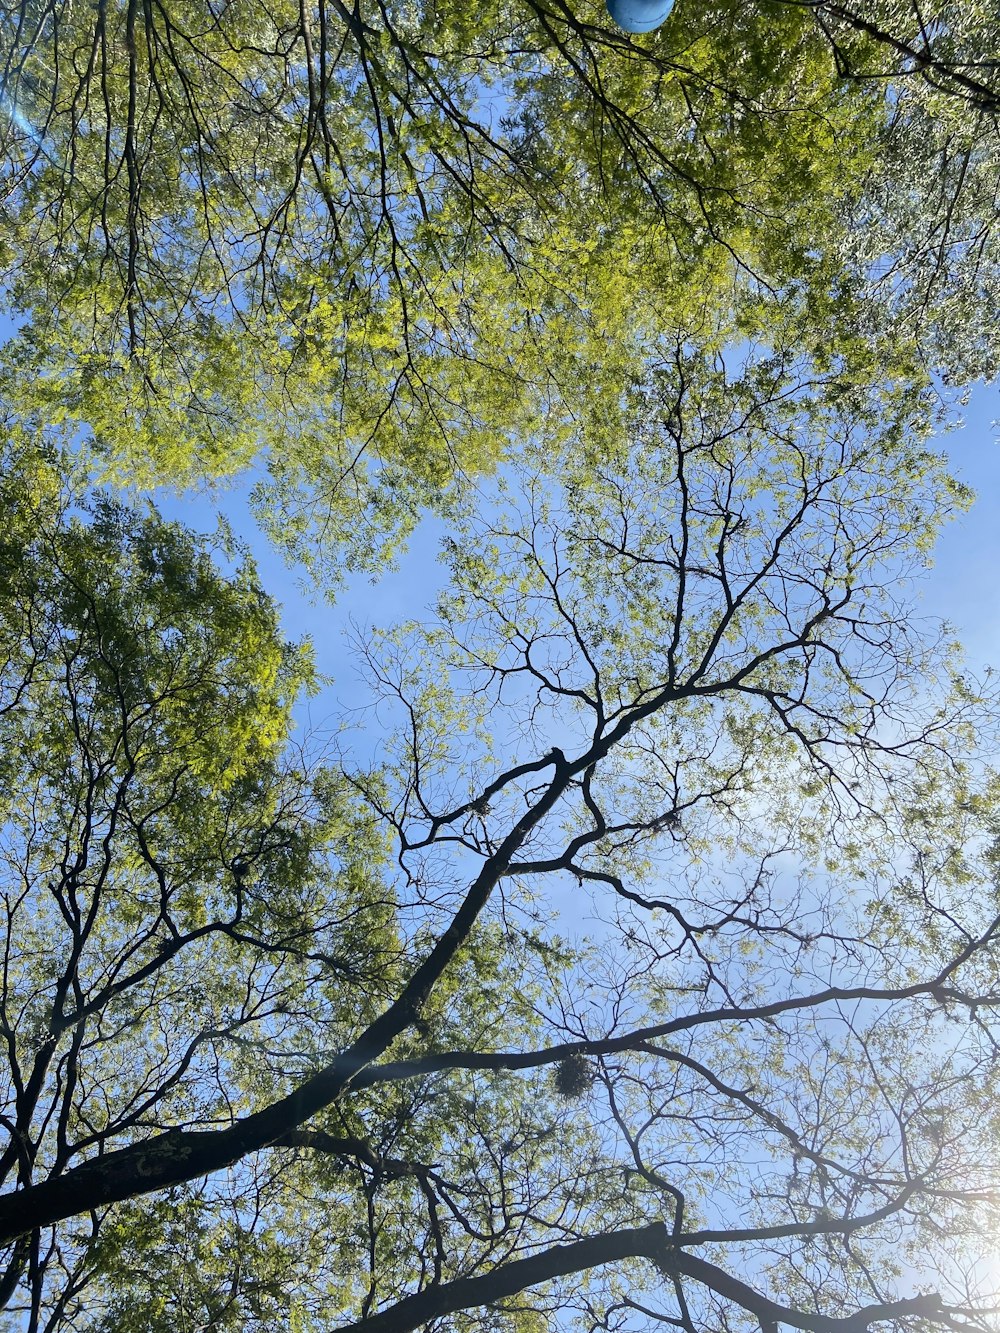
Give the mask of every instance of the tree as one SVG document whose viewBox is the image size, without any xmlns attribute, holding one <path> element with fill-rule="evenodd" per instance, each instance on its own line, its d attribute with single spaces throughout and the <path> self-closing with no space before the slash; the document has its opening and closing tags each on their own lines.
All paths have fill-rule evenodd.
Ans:
<svg viewBox="0 0 1000 1333">
<path fill-rule="evenodd" d="M 907 4 L 818 4 L 813 9 L 840 74 L 853 81 L 892 89 L 891 108 L 881 135 L 881 150 L 873 156 L 869 190 L 853 226 L 852 260 L 870 265 L 873 289 L 917 335 L 926 363 L 940 367 L 954 385 L 996 377 L 996 342 L 969 315 L 982 302 L 994 302 L 997 281 L 993 263 L 997 216 L 995 193 L 1000 70 L 997 58 L 1000 15 L 991 4 L 943 5 L 931 12 L 915 0 Z"/>
<path fill-rule="evenodd" d="M 945 515 L 964 500 L 915 429 L 911 397 L 833 371 L 822 380 L 796 351 L 746 347 L 729 363 L 680 338 L 628 403 L 629 439 L 539 437 L 472 504 L 446 545 L 450 580 L 431 621 L 363 635 L 374 707 L 360 756 L 348 746 L 312 765 L 285 737 L 290 697 L 309 669 L 275 634 L 273 611 L 246 566 L 225 575 L 189 534 L 102 502 L 83 517 L 58 502 L 44 465 L 7 447 L 15 526 L 4 549 L 4 760 L 17 773 L 3 821 L 6 1184 L 0 1202 L 11 1325 L 47 1329 L 559 1328 L 574 1311 L 585 1329 L 796 1327 L 818 1333 L 985 1326 L 975 1292 L 923 1289 L 935 1263 L 950 1282 L 994 1209 L 996 900 L 983 833 L 988 804 L 960 753 L 973 747 L 982 701 L 961 677 L 948 684 L 948 645 L 921 640 L 907 614 L 905 588 Z M 900 1291 L 898 1255 L 919 1255 L 921 1280 Z M 592 912 L 591 943 L 566 937 Z"/>
<path fill-rule="evenodd" d="M 979 112 L 994 116 L 1000 105 L 998 82 L 1000 62 L 994 57 L 997 15 L 986 3 L 958 6 L 947 5 L 931 13 L 915 0 L 901 7 L 875 3 L 856 5 L 820 2 L 811 6 L 827 38 L 841 74 L 853 80 L 907 82 L 960 102 Z"/>
<path fill-rule="evenodd" d="M 955 40 L 924 30 L 934 56 L 899 54 L 880 11 L 785 3 L 681 5 L 656 37 L 629 40 L 595 4 L 452 5 L 342 6 L 111 3 L 90 9 L 47 2 L 1 9 L 7 168 L 0 269 L 23 326 L 7 351 L 4 393 L 33 420 L 70 419 L 92 434 L 100 468 L 141 482 L 226 477 L 263 459 L 258 501 L 268 532 L 299 559 L 326 542 L 328 578 L 342 562 L 378 565 L 426 504 L 440 503 L 466 475 L 480 476 L 535 429 L 613 415 L 664 335 L 704 302 L 763 337 L 775 314 L 758 303 L 797 304 L 803 348 L 818 347 L 912 382 L 943 368 L 960 384 L 992 358 L 992 325 L 953 308 L 971 282 L 995 283 L 989 181 L 995 173 L 995 142 L 948 120 L 967 111 L 957 98 L 909 96 L 909 64 L 925 74 L 951 61 Z M 949 223 L 957 193 L 973 233 L 926 282 L 927 240 L 962 231 Z M 970 21 L 955 13 L 959 55 L 986 30 L 978 8 Z M 925 164 L 944 155 L 950 188 L 936 193 Z M 954 182 L 967 151 L 983 188 Z M 894 276 L 873 295 L 870 278 L 889 266 Z"/>
</svg>

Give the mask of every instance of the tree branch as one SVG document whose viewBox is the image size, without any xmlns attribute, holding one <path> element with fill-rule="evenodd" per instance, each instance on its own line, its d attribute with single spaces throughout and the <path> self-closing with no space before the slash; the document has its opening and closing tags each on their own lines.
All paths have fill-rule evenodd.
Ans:
<svg viewBox="0 0 1000 1333">
<path fill-rule="evenodd" d="M 340 1333 L 404 1333 L 461 1310 L 490 1305 L 530 1287 L 564 1276 L 632 1258 L 649 1259 L 667 1277 L 687 1277 L 756 1316 L 765 1327 L 782 1324 L 811 1333 L 863 1333 L 871 1324 L 906 1318 L 923 1318 L 953 1329 L 964 1327 L 954 1321 L 936 1293 L 863 1307 L 852 1315 L 835 1317 L 797 1310 L 774 1301 L 712 1263 L 673 1248 L 665 1224 L 658 1222 L 642 1227 L 602 1233 L 577 1242 L 555 1246 L 527 1258 L 507 1263 L 482 1276 L 459 1279 L 423 1290 L 361 1320 L 341 1327 Z"/>
<path fill-rule="evenodd" d="M 505 1264 L 482 1276 L 465 1278 L 430 1287 L 360 1321 L 342 1327 L 339 1333 L 407 1333 L 433 1320 L 461 1310 L 489 1305 L 526 1289 L 565 1275 L 632 1258 L 646 1258 L 655 1262 L 662 1257 L 666 1235 L 664 1224 L 657 1222 L 643 1227 L 603 1233 L 570 1244 L 555 1246 L 529 1257 Z"/>
</svg>

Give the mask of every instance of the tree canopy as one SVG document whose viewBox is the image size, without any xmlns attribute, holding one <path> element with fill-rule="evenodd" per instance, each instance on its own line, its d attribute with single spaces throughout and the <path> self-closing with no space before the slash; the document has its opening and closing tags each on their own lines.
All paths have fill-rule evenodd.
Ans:
<svg viewBox="0 0 1000 1333">
<path fill-rule="evenodd" d="M 875 383 L 815 378 L 810 358 L 750 347 L 731 363 L 679 342 L 632 403 L 616 457 L 558 432 L 524 452 L 456 522 L 447 547 L 450 576 L 433 618 L 368 633 L 361 644 L 377 711 L 364 721 L 364 761 L 346 733 L 324 758 L 288 741 L 288 703 L 311 679 L 302 651 L 285 645 L 251 567 L 158 519 L 101 499 L 79 510 L 13 437 L 7 453 L 17 524 L 4 549 L 4 747 L 12 775 L 4 818 L 6 1187 L 0 1203 L 9 1308 L 39 1329 L 483 1327 L 623 1329 L 781 1323 L 820 1333 L 880 1325 L 978 1327 L 975 1295 L 954 1289 L 956 1254 L 992 1221 L 997 902 L 990 869 L 988 792 L 962 757 L 988 718 L 983 698 L 949 670 L 950 649 L 910 625 L 902 590 L 945 515 L 966 498 L 905 425 L 913 406 Z M 907 1252 L 950 1286 L 898 1291 L 896 1261 Z M 586 913 L 596 922 L 588 945 L 567 925 Z"/>
<path fill-rule="evenodd" d="M 994 374 L 1000 12 L 993 3 L 681 1 L 658 33 L 630 37 L 594 2 L 404 3 L 0 0 L 0 274 L 13 325 L 0 351 L 0 898 L 4 914 L 0 1011 L 0 1328 L 35 1333 L 546 1331 L 834 1333 L 988 1333 L 995 1328 L 1000 970 L 995 685 L 972 679 L 948 630 L 916 615 L 914 593 L 943 523 L 971 502 L 934 443 L 969 384 Z M 324 685 L 309 643 L 290 643 L 252 557 L 223 520 L 211 536 L 164 517 L 150 492 L 250 474 L 263 532 L 332 599 L 348 571 L 380 572 L 427 509 L 440 520 L 440 585 L 399 624 L 373 614 L 350 632 L 368 706 L 310 735 L 301 703 Z M 328 606 L 317 639 L 341 628 Z"/>
<path fill-rule="evenodd" d="M 6 353 L 5 395 L 26 414 L 75 422 L 93 438 L 101 469 L 142 482 L 227 476 L 261 461 L 260 512 L 272 536 L 301 558 L 324 544 L 337 550 L 324 575 L 344 560 L 377 565 L 424 505 L 439 503 L 466 474 L 482 474 L 542 423 L 608 414 L 654 352 L 664 324 L 689 324 L 693 302 L 766 330 L 773 300 L 796 305 L 804 341 L 835 355 L 874 357 L 897 379 L 943 372 L 962 382 L 996 359 L 990 307 L 996 291 L 991 199 L 996 172 L 996 69 L 980 55 L 996 47 L 996 18 L 985 5 L 951 5 L 931 20 L 894 2 L 861 7 L 726 0 L 679 6 L 659 34 L 630 39 L 593 3 L 458 5 L 342 6 L 118 2 L 87 8 L 50 1 L 1 8 L 6 167 L 1 270 L 23 325 Z"/>
</svg>

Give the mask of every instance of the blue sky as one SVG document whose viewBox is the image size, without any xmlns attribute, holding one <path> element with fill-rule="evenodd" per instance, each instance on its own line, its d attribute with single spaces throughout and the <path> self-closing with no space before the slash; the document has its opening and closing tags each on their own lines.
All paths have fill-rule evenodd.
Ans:
<svg viewBox="0 0 1000 1333">
<path fill-rule="evenodd" d="M 966 648 L 970 666 L 976 675 L 987 665 L 1000 665 L 1000 466 L 997 422 L 1000 417 L 1000 389 L 996 385 L 976 389 L 964 413 L 964 427 L 941 439 L 959 478 L 975 490 L 978 498 L 969 512 L 946 526 L 922 591 L 921 604 L 926 613 L 950 620 Z"/>
</svg>

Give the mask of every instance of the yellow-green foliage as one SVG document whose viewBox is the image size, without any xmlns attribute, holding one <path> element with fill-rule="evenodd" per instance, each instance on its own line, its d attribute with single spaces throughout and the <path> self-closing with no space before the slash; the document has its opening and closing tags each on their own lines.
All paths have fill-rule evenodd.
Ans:
<svg viewBox="0 0 1000 1333">
<path fill-rule="evenodd" d="M 681 4 L 656 42 L 621 42 L 596 4 L 580 6 L 587 31 L 540 8 L 498 5 L 472 18 L 455 7 L 408 5 L 352 34 L 333 11 L 307 17 L 314 56 L 323 22 L 336 32 L 320 85 L 300 32 L 287 61 L 283 45 L 298 13 L 243 0 L 206 25 L 197 5 L 102 9 L 101 58 L 84 116 L 72 87 L 50 65 L 44 32 L 25 51 L 25 72 L 12 94 L 26 123 L 46 125 L 43 149 L 17 134 L 5 225 L 10 241 L 5 281 L 25 324 L 4 355 L 3 390 L 19 411 L 73 424 L 92 442 L 96 468 L 118 480 L 194 482 L 265 463 L 257 505 L 272 537 L 301 559 L 319 544 L 340 551 L 322 567 L 329 578 L 341 562 L 370 567 L 389 557 L 420 506 L 437 503 L 463 475 L 488 472 L 524 438 L 596 422 L 613 431 L 623 396 L 664 332 L 707 308 L 714 320 L 764 293 L 797 306 L 804 340 L 827 354 L 856 340 L 861 318 L 844 275 L 848 244 L 842 202 L 863 192 L 887 112 L 879 90 L 839 80 L 826 40 L 807 8 L 782 4 Z M 71 9 L 60 17 L 61 47 L 89 48 L 92 11 Z M 912 374 L 898 334 L 887 374 Z M 140 97 L 130 113 L 130 50 Z M 312 96 L 315 109 L 303 128 L 302 102 Z"/>
</svg>

